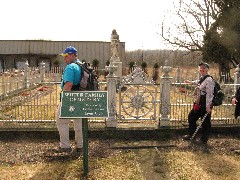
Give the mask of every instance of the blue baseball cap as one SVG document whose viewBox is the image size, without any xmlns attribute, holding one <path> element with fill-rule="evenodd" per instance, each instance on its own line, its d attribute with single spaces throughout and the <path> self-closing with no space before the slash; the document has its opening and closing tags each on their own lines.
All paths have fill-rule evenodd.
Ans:
<svg viewBox="0 0 240 180">
<path fill-rule="evenodd" d="M 66 48 L 65 51 L 61 54 L 59 55 L 63 56 L 67 56 L 69 54 L 75 54 L 76 56 L 77 52 L 77 51 L 75 47 L 70 46 Z"/>
</svg>

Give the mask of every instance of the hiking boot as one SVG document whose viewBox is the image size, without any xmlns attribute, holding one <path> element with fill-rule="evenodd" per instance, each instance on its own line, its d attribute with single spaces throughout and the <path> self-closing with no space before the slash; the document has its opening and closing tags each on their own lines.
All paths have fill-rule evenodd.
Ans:
<svg viewBox="0 0 240 180">
<path fill-rule="evenodd" d="M 202 139 L 199 140 L 200 144 L 207 145 L 208 140 Z"/>
<path fill-rule="evenodd" d="M 77 157 L 81 155 L 83 151 L 82 148 L 77 148 L 72 152 L 72 156 L 77 156 Z"/>
<path fill-rule="evenodd" d="M 207 146 L 207 140 L 202 140 L 201 138 L 195 142 L 195 144 L 203 146 Z"/>
<path fill-rule="evenodd" d="M 83 149 L 81 148 L 77 148 L 77 153 L 82 153 L 83 151 Z"/>
<path fill-rule="evenodd" d="M 63 148 L 59 147 L 58 149 L 54 149 L 53 152 L 56 153 L 69 153 L 73 150 L 70 148 Z"/>
</svg>

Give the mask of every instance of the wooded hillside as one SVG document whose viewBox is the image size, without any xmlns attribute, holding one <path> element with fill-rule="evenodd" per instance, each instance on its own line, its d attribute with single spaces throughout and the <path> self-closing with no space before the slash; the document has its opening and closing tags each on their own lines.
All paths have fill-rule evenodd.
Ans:
<svg viewBox="0 0 240 180">
<path fill-rule="evenodd" d="M 159 66 L 163 66 L 165 61 L 168 60 L 169 65 L 173 67 L 182 66 L 196 66 L 202 61 L 202 57 L 200 53 L 198 52 L 193 52 L 178 50 L 175 51 L 171 50 L 163 50 L 159 49 L 161 50 L 140 50 L 130 51 L 126 51 L 126 64 L 128 64 L 132 61 L 137 63 L 139 67 L 143 62 L 147 62 L 148 67 L 152 67 L 156 62 Z"/>
</svg>

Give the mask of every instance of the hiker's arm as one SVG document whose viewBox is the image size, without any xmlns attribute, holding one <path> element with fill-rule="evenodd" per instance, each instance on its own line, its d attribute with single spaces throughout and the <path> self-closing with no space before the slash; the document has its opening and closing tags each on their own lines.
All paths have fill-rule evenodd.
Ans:
<svg viewBox="0 0 240 180">
<path fill-rule="evenodd" d="M 232 105 L 236 105 L 237 101 L 238 102 L 235 96 L 234 98 L 233 96 L 232 101 Z"/>
<path fill-rule="evenodd" d="M 232 96 L 231 103 L 232 101 L 232 105 L 236 105 L 238 101 L 236 97 L 237 97 L 237 91 L 236 94 Z"/>
<path fill-rule="evenodd" d="M 197 84 L 198 82 L 198 80 L 193 81 L 189 80 L 185 80 L 184 82 L 190 84 Z"/>
<path fill-rule="evenodd" d="M 208 113 L 211 113 L 212 109 L 213 108 L 207 107 L 206 110 Z"/>
<path fill-rule="evenodd" d="M 67 65 L 64 71 L 63 80 L 64 81 L 63 84 L 64 84 L 63 89 L 65 91 L 71 91 L 73 85 L 74 79 L 74 67 L 70 64 L 68 65 Z"/>
<path fill-rule="evenodd" d="M 64 85 L 63 90 L 66 91 L 71 91 L 73 84 L 73 83 L 67 81 Z"/>
<path fill-rule="evenodd" d="M 231 100 L 232 104 L 232 105 L 236 105 L 237 101 L 238 102 L 240 95 L 240 87 L 238 87 L 238 88 L 234 95 L 233 95 Z"/>
</svg>

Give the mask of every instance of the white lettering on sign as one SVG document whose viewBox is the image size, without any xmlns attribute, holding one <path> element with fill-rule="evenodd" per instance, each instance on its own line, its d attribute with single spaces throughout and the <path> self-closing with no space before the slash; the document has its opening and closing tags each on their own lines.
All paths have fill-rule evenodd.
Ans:
<svg viewBox="0 0 240 180">
<path fill-rule="evenodd" d="M 65 95 L 65 96 L 69 97 L 67 96 L 72 97 L 83 97 L 92 98 L 96 98 L 100 97 L 98 98 L 105 97 L 106 94 L 101 92 L 89 93 L 85 92 L 87 93 L 78 92 L 74 93 L 71 92 L 71 93 L 66 92 Z"/>
<path fill-rule="evenodd" d="M 86 104 L 84 105 L 86 106 L 81 109 L 86 111 L 89 110 L 102 111 L 106 109 L 102 108 L 101 109 L 102 105 L 100 104 Z"/>
<path fill-rule="evenodd" d="M 96 93 L 88 92 L 90 93 L 86 92 L 85 93 L 81 92 L 77 92 L 73 93 L 73 92 L 70 93 L 66 92 L 65 95 L 67 97 L 69 97 L 69 101 L 73 102 L 77 101 L 80 102 L 91 101 L 95 102 L 99 102 L 101 99 L 102 98 L 106 97 L 106 94 L 102 92 L 94 92 Z"/>
<path fill-rule="evenodd" d="M 108 95 L 106 91 L 99 91 L 95 92 L 87 91 L 74 91 L 76 92 L 63 91 L 62 101 L 61 114 L 61 118 L 65 117 L 69 118 L 71 117 L 75 118 L 79 117 L 83 118 L 84 117 L 108 117 L 108 104 L 107 106 L 108 99 Z"/>
<path fill-rule="evenodd" d="M 100 98 L 96 98 L 84 97 L 72 97 L 68 100 L 71 101 L 77 101 L 81 102 L 86 101 L 92 101 L 96 102 L 100 101 Z"/>
</svg>

